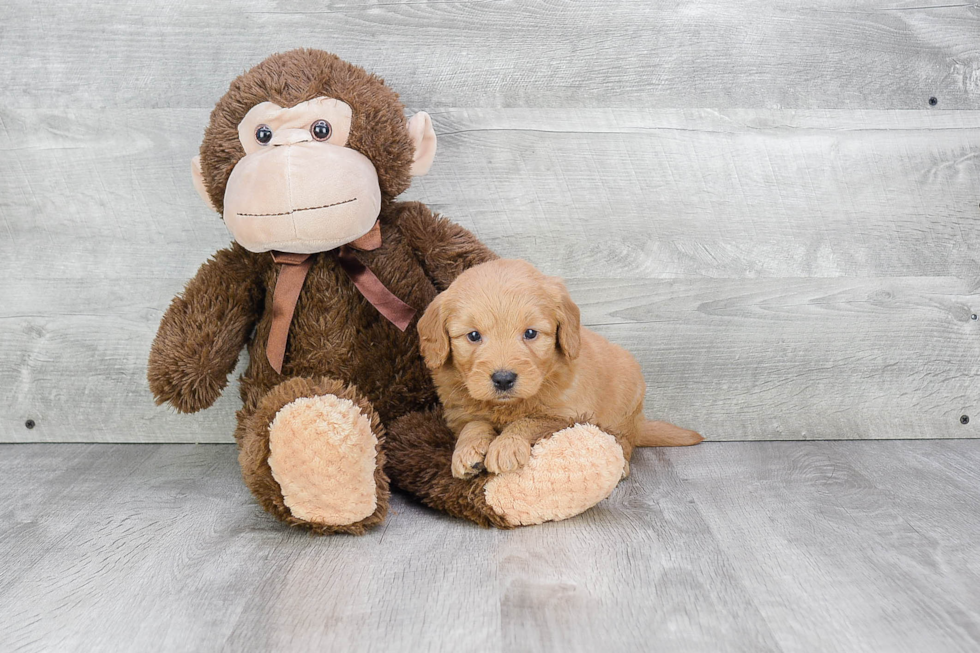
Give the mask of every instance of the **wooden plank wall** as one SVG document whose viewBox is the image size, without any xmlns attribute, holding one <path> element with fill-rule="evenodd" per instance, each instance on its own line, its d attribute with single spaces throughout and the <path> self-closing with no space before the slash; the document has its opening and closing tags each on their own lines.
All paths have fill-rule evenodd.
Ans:
<svg viewBox="0 0 980 653">
<path fill-rule="evenodd" d="M 189 173 L 210 109 L 235 76 L 272 52 L 303 46 L 325 48 L 384 76 L 411 109 L 431 112 L 441 144 L 436 165 L 407 192 L 468 227 L 503 255 L 527 258 L 548 272 L 566 276 L 588 325 L 635 351 L 648 376 L 648 412 L 701 430 L 711 439 L 977 437 L 980 415 L 980 236 L 980 10 L 975 3 L 753 0 L 563 2 L 559 0 L 342 3 L 283 0 L 194 0 L 159 3 L 6 0 L 0 11 L 0 441 L 230 442 L 236 395 L 233 388 L 212 410 L 187 418 L 154 406 L 144 380 L 146 354 L 163 310 L 208 254 L 228 243 L 228 234 L 192 191 Z"/>
</svg>

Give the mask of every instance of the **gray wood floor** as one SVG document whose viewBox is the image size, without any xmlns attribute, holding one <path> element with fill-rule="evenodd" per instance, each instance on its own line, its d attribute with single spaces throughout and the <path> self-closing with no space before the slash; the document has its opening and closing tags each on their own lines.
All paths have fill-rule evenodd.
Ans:
<svg viewBox="0 0 980 653">
<path fill-rule="evenodd" d="M 239 480 L 233 445 L 3 445 L 0 451 L 0 651 L 100 650 L 501 651 L 546 650 L 773 651 L 976 651 L 980 646 L 980 440 L 896 441 L 708 443 L 688 450 L 641 450 L 632 475 L 605 503 L 577 519 L 509 532 L 486 530 L 444 517 L 396 496 L 388 523 L 365 537 L 316 538 L 281 526 L 258 509 Z"/>
</svg>

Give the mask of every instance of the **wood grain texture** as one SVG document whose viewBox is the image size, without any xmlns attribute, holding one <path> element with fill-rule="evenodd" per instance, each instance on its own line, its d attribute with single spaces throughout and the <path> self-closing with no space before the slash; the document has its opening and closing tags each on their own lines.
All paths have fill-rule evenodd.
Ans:
<svg viewBox="0 0 980 653">
<path fill-rule="evenodd" d="M 235 75 L 274 51 L 300 46 L 324 47 L 384 75 L 410 106 L 431 111 L 441 143 L 436 164 L 408 193 L 470 228 L 502 255 L 529 259 L 547 272 L 567 277 L 589 325 L 635 352 L 647 372 L 649 412 L 700 429 L 711 439 L 976 436 L 979 322 L 969 319 L 980 307 L 980 233 L 977 229 L 980 167 L 980 57 L 975 46 L 980 13 L 973 4 L 764 2 L 724 3 L 494 1 L 339 3 L 181 1 L 158 5 L 62 1 L 53 9 L 17 0 L 0 7 L 0 273 L 0 441 L 230 442 L 236 391 L 234 381 L 214 409 L 187 418 L 153 406 L 144 379 L 148 346 L 167 302 L 228 235 L 190 189 L 188 161 L 196 151 L 211 107 Z"/>
<path fill-rule="evenodd" d="M 412 192 L 466 225 L 503 252 L 531 260 L 567 277 L 645 278 L 687 276 L 729 277 L 946 276 L 980 279 L 980 235 L 975 228 L 980 198 L 976 183 L 980 170 L 980 112 L 724 111 L 693 109 L 685 110 L 480 111 L 458 110 L 437 114 L 443 168 L 420 180 Z"/>
<path fill-rule="evenodd" d="M 632 475 L 600 506 L 572 520 L 506 532 L 487 530 L 431 512 L 396 494 L 388 522 L 363 537 L 313 537 L 275 522 L 256 506 L 239 479 L 234 446 L 150 445 L 4 445 L 0 451 L 0 649 L 18 653 L 53 650 L 398 651 L 777 651 L 974 651 L 980 644 L 980 555 L 976 546 L 980 441 L 912 442 L 710 443 L 684 450 L 641 450 L 635 455 Z"/>
<path fill-rule="evenodd" d="M 980 328 L 968 308 L 976 298 L 958 279 L 920 278 L 581 280 L 570 281 L 570 290 L 581 306 L 585 324 L 632 351 L 643 364 L 648 386 L 647 414 L 696 428 L 714 440 L 877 438 L 976 437 L 980 402 L 976 393 L 980 347 Z M 133 441 L 230 441 L 238 392 L 233 383 L 213 409 L 188 417 L 154 406 L 144 381 L 143 366 L 161 309 L 139 308 L 155 302 L 164 307 L 178 282 L 142 280 L 139 297 L 121 297 L 118 304 L 93 307 L 91 293 L 108 298 L 119 292 L 117 282 L 44 282 L 27 302 L 42 302 L 47 288 L 52 296 L 48 315 L 23 313 L 19 328 L 8 332 L 0 348 L 16 363 L 0 369 L 4 433 L 13 440 L 94 441 L 111 438 Z M 975 417 L 967 426 L 958 421 L 963 413 Z M 27 418 L 36 421 L 34 430 L 23 428 Z"/>
<path fill-rule="evenodd" d="M 418 179 L 404 197 L 423 201 L 474 231 L 504 254 L 528 258 L 553 273 L 576 277 L 653 278 L 688 276 L 728 277 L 945 276 L 980 279 L 980 234 L 977 230 L 980 166 L 980 112 L 627 110 L 452 110 L 433 111 L 440 151 L 430 175 Z M 0 241 L 0 256 L 16 277 L 77 278 L 82 269 L 89 278 L 186 278 L 229 237 L 220 220 L 203 205 L 190 186 L 189 159 L 196 153 L 209 112 L 202 110 L 124 110 L 39 112 L 0 109 L 9 136 L 0 141 L 0 212 L 7 237 Z M 44 253 L 43 271 L 32 264 Z"/>
<path fill-rule="evenodd" d="M 648 386 L 646 413 L 695 428 L 714 440 L 789 439 L 839 439 L 859 432 L 863 438 L 977 437 L 976 420 L 961 425 L 960 415 L 976 415 L 980 402 L 977 392 L 980 357 L 980 328 L 970 316 L 968 302 L 976 300 L 958 280 L 939 278 L 902 278 L 896 279 L 692 280 L 603 282 L 573 285 L 573 295 L 588 297 L 583 318 L 611 340 L 626 345 L 643 364 Z"/>
<path fill-rule="evenodd" d="M 976 452 L 976 443 L 844 443 L 775 443 L 724 447 L 725 455 L 714 458 L 683 452 L 666 454 L 693 497 L 695 505 L 730 558 L 739 561 L 741 583 L 768 622 L 780 625 L 774 634 L 781 650 L 916 651 L 969 651 L 980 645 L 980 624 L 978 618 L 976 548 L 964 552 L 965 544 L 976 539 L 975 519 L 950 530 L 938 525 L 954 511 L 947 503 L 963 507 L 976 493 L 960 486 L 967 479 L 961 470 L 926 464 L 923 459 L 955 459 L 960 451 Z M 919 495 L 894 489 L 904 486 L 926 489 L 929 477 L 940 482 Z M 935 514 L 932 528 L 917 528 L 925 514 Z M 958 570 L 947 578 L 946 570 Z"/>
<path fill-rule="evenodd" d="M 928 97 L 937 96 L 943 108 L 980 109 L 980 54 L 976 46 L 980 12 L 974 3 L 901 0 L 891 2 L 823 0 L 801 4 L 792 0 L 766 0 L 687 2 L 614 0 L 586 3 L 499 0 L 344 2 L 182 0 L 137 5 L 121 0 L 94 3 L 81 0 L 60 0 L 55 9 L 26 0 L 9 0 L 0 7 L 3 43 L 0 53 L 0 80 L 5 102 L 31 107 L 212 107 L 216 90 L 272 52 L 298 47 L 320 47 L 382 74 L 413 106 L 543 107 L 699 107 L 901 109 L 927 108 Z"/>
<path fill-rule="evenodd" d="M 975 436 L 978 419 L 960 426 L 960 414 L 977 415 L 975 385 L 980 368 L 980 322 L 970 319 L 980 306 L 980 232 L 975 228 L 980 167 L 980 112 L 627 110 L 504 110 L 458 109 L 433 112 L 441 147 L 435 168 L 406 194 L 456 219 L 505 256 L 527 258 L 549 273 L 566 276 L 588 324 L 635 353 L 647 371 L 649 412 L 700 429 L 711 439 Z M 209 254 L 229 241 L 221 221 L 202 206 L 190 187 L 187 165 L 208 115 L 202 110 L 24 111 L 4 108 L 0 114 L 9 132 L 0 145 L 1 264 L 8 282 L 0 291 L 0 439 L 7 441 L 231 441 L 234 386 L 214 409 L 190 418 L 154 407 L 145 385 L 144 360 L 163 309 Z"/>
</svg>

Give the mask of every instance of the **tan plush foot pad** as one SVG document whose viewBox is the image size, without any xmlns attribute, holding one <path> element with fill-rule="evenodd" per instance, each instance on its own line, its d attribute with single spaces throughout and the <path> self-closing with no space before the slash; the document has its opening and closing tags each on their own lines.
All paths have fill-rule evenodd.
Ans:
<svg viewBox="0 0 980 653">
<path fill-rule="evenodd" d="M 285 504 L 295 517 L 318 524 L 331 525 L 345 525 L 360 521 L 373 513 L 377 506 L 375 472 L 377 461 L 377 438 L 371 429 L 370 422 L 351 401 L 332 395 L 298 398 L 279 410 L 269 428 L 270 455 L 268 460 L 273 476 L 280 486 Z"/>
<path fill-rule="evenodd" d="M 485 494 L 487 504 L 514 525 L 528 525 L 565 519 L 583 512 L 609 496 L 622 477 L 625 463 L 622 449 L 613 436 L 590 424 L 578 424 L 556 433 L 548 439 L 540 441 L 533 447 L 530 459 L 526 466 L 519 470 L 498 475 L 487 482 Z"/>
</svg>

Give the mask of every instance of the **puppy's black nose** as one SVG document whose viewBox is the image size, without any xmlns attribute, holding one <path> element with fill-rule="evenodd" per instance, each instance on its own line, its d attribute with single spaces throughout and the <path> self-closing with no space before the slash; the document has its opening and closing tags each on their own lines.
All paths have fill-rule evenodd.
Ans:
<svg viewBox="0 0 980 653">
<path fill-rule="evenodd" d="M 501 391 L 506 391 L 511 389 L 514 385 L 517 378 L 517 374 L 511 371 L 496 371 L 491 375 L 491 379 L 496 390 Z"/>
</svg>

